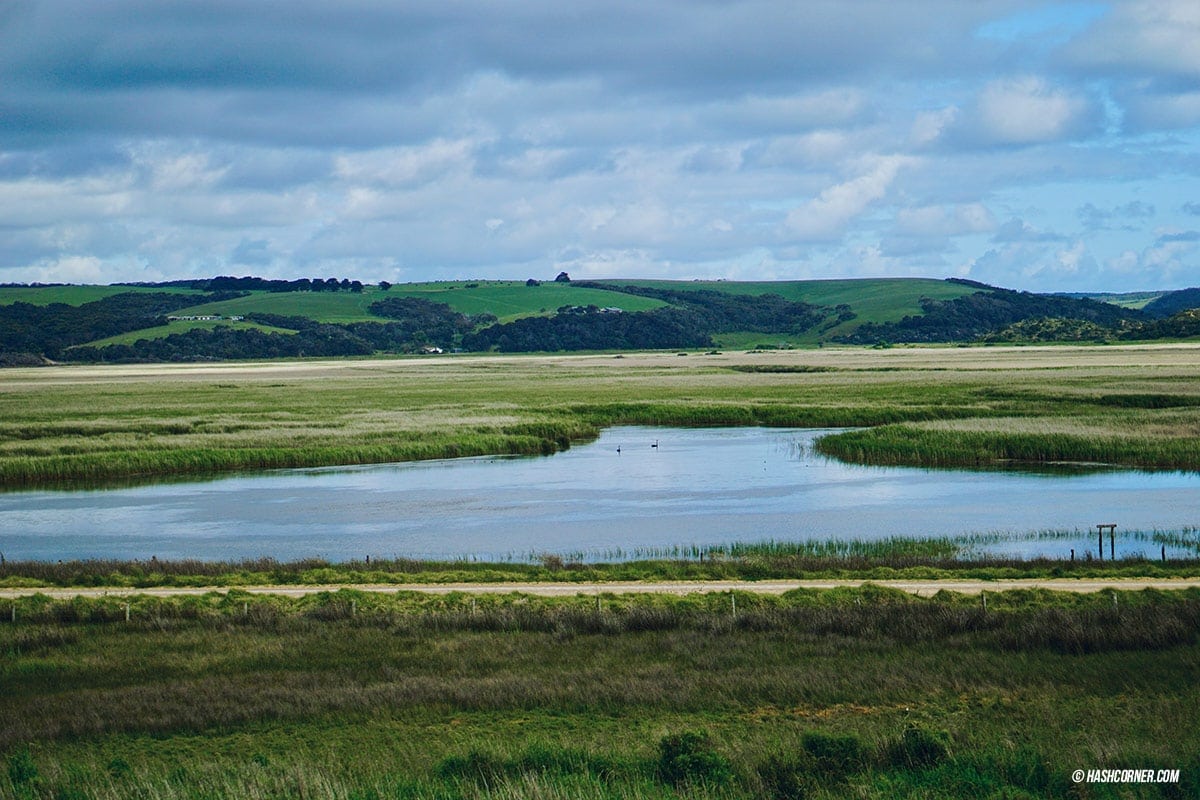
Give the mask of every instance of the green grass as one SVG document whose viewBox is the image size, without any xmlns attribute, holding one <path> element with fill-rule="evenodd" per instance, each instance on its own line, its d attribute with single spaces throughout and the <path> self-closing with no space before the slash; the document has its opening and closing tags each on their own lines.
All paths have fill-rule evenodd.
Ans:
<svg viewBox="0 0 1200 800">
<path fill-rule="evenodd" d="M 235 330 L 246 330 L 253 329 L 268 333 L 292 334 L 296 331 L 246 321 L 216 320 L 177 320 L 165 325 L 145 328 L 87 343 L 89 346 L 102 347 L 115 344 L 132 344 L 139 340 L 162 339 L 174 334 L 181 334 L 193 330 L 210 330 L 220 326 L 228 327 Z"/>
<path fill-rule="evenodd" d="M 110 588 L 374 585 L 402 588 L 415 584 L 552 582 L 578 583 L 733 580 L 751 581 L 788 579 L 891 580 L 1110 579 L 1191 577 L 1197 574 L 1200 536 L 1195 528 L 1169 531 L 1123 531 L 1117 538 L 1120 545 L 1149 543 L 1170 548 L 1170 558 L 1097 560 L 1082 552 L 1079 559 L 989 555 L 986 547 L 1005 542 L 1081 538 L 1080 531 L 1055 530 L 1013 534 L 979 534 L 950 538 L 891 538 L 875 541 L 788 541 L 641 549 L 631 552 L 611 551 L 598 561 L 586 561 L 569 553 L 522 552 L 497 563 L 472 560 L 430 561 L 398 558 L 340 562 L 312 559 L 283 563 L 267 558 L 233 562 L 185 560 L 4 561 L 0 566 L 0 588 Z"/>
<path fill-rule="evenodd" d="M 575 357 L 477 357 L 212 365 L 159 365 L 6 370 L 0 389 L 0 486 L 68 485 L 77 482 L 210 474 L 260 468 L 367 463 L 469 455 L 548 453 L 591 438 L 608 425 L 872 427 L 876 430 L 823 439 L 820 447 L 847 459 L 872 463 L 999 465 L 1013 459 L 1032 464 L 1064 460 L 1200 470 L 1200 371 L 1192 347 L 1123 348 L 908 349 L 878 351 L 844 348 L 745 355 L 739 353 L 681 358 L 673 354 Z"/>
<path fill-rule="evenodd" d="M 201 597 L 22 601 L 19 622 L 0 625 L 0 795 L 13 798 L 457 797 L 750 798 L 1080 797 L 1070 771 L 1081 768 L 1181 769 L 1179 786 L 1085 786 L 1087 797 L 1184 797 L 1200 790 L 1200 736 L 1192 723 L 1200 713 L 1200 692 L 1192 679 L 1200 653 L 1200 592 L 1149 592 L 1070 596 L 1031 592 L 991 593 L 988 601 L 946 593 L 922 599 L 867 586 L 854 591 L 798 592 L 776 598 L 738 595 L 735 616 L 728 595 L 538 599 L 519 595 L 440 598 L 333 593 L 294 600 L 234 593 Z"/>
<path fill-rule="evenodd" d="M 76 306 L 95 301 L 117 294 L 130 293 L 157 293 L 161 292 L 187 294 L 198 293 L 190 289 L 174 287 L 146 287 L 113 285 L 109 286 L 95 285 L 64 285 L 62 286 L 27 287 L 0 287 L 0 305 L 22 302 L 43 306 L 58 303 Z"/>
<path fill-rule="evenodd" d="M 178 312 L 182 314 L 203 314 L 244 315 L 255 312 L 301 316 L 332 323 L 381 320 L 369 311 L 370 304 L 389 297 L 413 296 L 448 304 L 455 310 L 468 315 L 490 313 L 505 321 L 531 315 L 552 313 L 562 305 L 582 305 L 615 306 L 631 312 L 663 306 L 661 301 L 614 292 L 574 287 L 569 284 L 549 282 L 530 287 L 519 281 L 480 281 L 397 284 L 385 292 L 376 286 L 367 286 L 362 293 L 338 292 L 307 292 L 285 293 L 254 292 L 245 297 L 195 306 Z"/>
</svg>

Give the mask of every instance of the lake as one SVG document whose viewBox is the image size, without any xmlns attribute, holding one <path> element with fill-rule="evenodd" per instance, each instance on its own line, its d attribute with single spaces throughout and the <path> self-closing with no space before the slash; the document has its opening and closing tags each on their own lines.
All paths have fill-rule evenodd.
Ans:
<svg viewBox="0 0 1200 800">
<path fill-rule="evenodd" d="M 683 429 L 621 427 L 606 429 L 596 441 L 549 457 L 461 459 L 388 465 L 271 471 L 206 481 L 99 490 L 23 491 L 0 494 L 0 552 L 12 560 L 194 558 L 208 560 L 271 557 L 284 561 L 314 556 L 335 561 L 373 557 L 522 559 L 541 552 L 595 560 L 647 556 L 674 548 L 747 542 L 1000 534 L 986 550 L 1025 556 L 1059 555 L 1096 548 L 1096 523 L 1118 524 L 1117 556 L 1143 552 L 1157 558 L 1160 545 L 1123 535 L 1132 530 L 1178 530 L 1200 526 L 1200 473 L 1108 471 L 1069 475 L 884 468 L 847 465 L 813 454 L 813 441 L 829 431 L 802 429 Z M 1047 530 L 1078 531 L 1063 538 L 1036 535 Z"/>
</svg>

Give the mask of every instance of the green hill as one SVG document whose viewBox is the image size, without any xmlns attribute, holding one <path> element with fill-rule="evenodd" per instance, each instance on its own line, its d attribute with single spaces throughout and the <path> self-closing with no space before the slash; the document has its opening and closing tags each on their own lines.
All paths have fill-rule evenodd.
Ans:
<svg viewBox="0 0 1200 800">
<path fill-rule="evenodd" d="M 181 314 L 215 314 L 244 316 L 255 313 L 306 317 L 320 322 L 339 323 L 381 320 L 369 308 L 372 303 L 391 297 L 416 297 L 449 305 L 453 310 L 466 315 L 493 314 L 503 323 L 526 316 L 551 313 L 565 305 L 591 305 L 620 308 L 625 311 L 647 310 L 665 305 L 660 301 L 616 292 L 574 287 L 568 283 L 547 282 L 532 286 L 520 281 L 472 281 L 398 284 L 385 291 L 376 286 L 366 286 L 361 293 L 343 292 L 253 292 L 244 297 L 182 309 Z"/>
<path fill-rule="evenodd" d="M 815 344 L 820 340 L 848 334 L 864 323 L 894 323 L 909 315 L 923 314 L 921 299 L 950 300 L 980 291 L 979 287 L 926 278 L 863 278 L 849 279 L 784 281 L 707 281 L 621 280 L 603 281 L 613 285 L 641 286 L 679 291 L 706 290 L 746 295 L 776 294 L 790 301 L 832 307 L 847 305 L 856 317 L 826 330 L 799 336 L 771 337 L 771 341 L 789 344 Z M 746 347 L 765 340 L 761 333 L 731 333 L 716 337 L 722 347 Z"/>
<path fill-rule="evenodd" d="M 537 351 L 814 346 L 827 343 L 1022 341 L 1139 338 L 1167 335 L 1146 324 L 1147 314 L 1115 304 L 1073 297 L 1010 291 L 969 281 L 907 278 L 782 281 L 681 281 L 628 279 L 599 282 L 542 281 L 451 281 L 378 286 L 347 280 L 286 281 L 222 277 L 139 286 L 0 286 L 0 354 L 19 357 L 79 360 L 185 360 L 197 358 L 269 358 L 287 355 L 325 356 L 437 352 L 453 350 L 522 352 Z M 1171 327 L 1171 337 L 1188 336 L 1189 325 Z M 212 321 L 166 319 L 208 315 L 226 318 Z"/>
<path fill-rule="evenodd" d="M 124 285 L 56 285 L 8 286 L 0 286 L 0 305 L 7 305 L 20 302 L 43 306 L 59 303 L 75 306 L 97 301 L 119 294 L 134 293 L 143 294 L 156 293 L 203 294 L 197 290 L 185 287 L 172 286 Z"/>
</svg>

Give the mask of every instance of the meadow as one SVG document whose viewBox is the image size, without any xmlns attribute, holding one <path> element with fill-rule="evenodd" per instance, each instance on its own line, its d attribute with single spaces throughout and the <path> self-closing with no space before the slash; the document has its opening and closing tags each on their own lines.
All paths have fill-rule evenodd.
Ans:
<svg viewBox="0 0 1200 800">
<path fill-rule="evenodd" d="M 291 600 L 233 592 L 185 598 L 22 599 L 17 622 L 0 623 L 0 734 L 0 796 L 19 798 L 425 798 L 532 797 L 659 798 L 1188 797 L 1200 790 L 1200 739 L 1192 723 L 1200 712 L 1200 695 L 1193 680 L 1200 658 L 1200 591 L 1065 595 L 1037 592 L 989 593 L 988 601 L 947 593 L 922 599 L 869 586 L 854 590 L 798 591 L 779 597 L 730 595 L 573 597 L 376 595 L 344 591 Z M 1070 774 L 1080 768 L 1179 769 L 1179 783 L 1158 785 L 1076 785 Z"/>
<path fill-rule="evenodd" d="M 1200 345 L 1095 347 L 822 349 L 743 353 L 660 353 L 577 356 L 466 356 L 360 360 L 7 369 L 0 376 L 0 486 L 9 488 L 92 484 L 268 468 L 387 462 L 488 454 L 546 454 L 591 439 L 607 425 L 863 427 L 819 440 L 821 452 L 861 463 L 988 467 L 1084 462 L 1176 469 L 1200 469 Z"/>
<path fill-rule="evenodd" d="M 191 596 L 24 597 L 0 602 L 0 798 L 214 798 L 1090 798 L 1193 797 L 1200 793 L 1200 689 L 1200 590 L 1055 594 L 1038 590 L 918 598 L 876 586 L 783 594 L 614 595 L 547 598 L 516 593 L 424 595 L 403 591 L 403 582 L 422 580 L 616 580 L 829 575 L 952 577 L 1190 575 L 1195 563 L 960 561 L 966 542 L 766 544 L 674 559 L 582 566 L 549 559 L 528 564 L 91 562 L 0 564 L 0 583 L 9 586 L 231 586 L 227 591 Z M 9 369 L 0 374 L 0 479 L 4 487 L 101 485 L 249 469 L 562 449 L 612 424 L 867 426 L 822 440 L 830 452 L 865 462 L 991 465 L 1095 461 L 1196 469 L 1200 463 L 1200 346 L 823 349 L 779 352 L 444 358 Z M 246 593 L 237 586 L 341 581 L 393 583 L 397 592 L 328 591 L 297 598 Z M 1072 781 L 1074 769 L 1179 769 L 1177 784 L 1087 784 Z"/>
</svg>

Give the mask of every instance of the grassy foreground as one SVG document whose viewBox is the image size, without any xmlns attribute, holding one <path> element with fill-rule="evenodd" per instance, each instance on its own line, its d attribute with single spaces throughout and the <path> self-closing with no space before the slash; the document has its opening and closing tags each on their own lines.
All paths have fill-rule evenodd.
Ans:
<svg viewBox="0 0 1200 800">
<path fill-rule="evenodd" d="M 1200 591 L 1055 595 L 1039 591 L 989 594 L 988 601 L 945 593 L 923 599 L 867 586 L 859 590 L 797 591 L 781 597 L 706 595 L 685 598 L 371 595 L 343 591 L 292 600 L 239 594 L 134 599 L 128 622 L 124 599 L 23 599 L 17 622 L 0 622 L 0 796 L 18 798 L 667 798 L 1194 797 L 1200 789 L 1200 690 L 1193 679 L 1200 667 Z M 1177 784 L 1076 784 L 1074 769 L 1179 769 Z"/>
<path fill-rule="evenodd" d="M 1200 469 L 1200 345 L 1123 347 L 825 349 L 766 353 L 489 357 L 203 365 L 166 365 L 9 369 L 0 374 L 0 487 L 54 486 L 267 468 L 386 462 L 485 454 L 545 454 L 594 437 L 603 426 L 616 424 L 871 427 L 822 439 L 819 448 L 829 455 L 866 463 L 991 466 L 1010 463 L 1095 462 L 1162 468 Z"/>
</svg>

